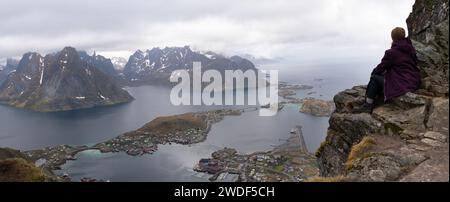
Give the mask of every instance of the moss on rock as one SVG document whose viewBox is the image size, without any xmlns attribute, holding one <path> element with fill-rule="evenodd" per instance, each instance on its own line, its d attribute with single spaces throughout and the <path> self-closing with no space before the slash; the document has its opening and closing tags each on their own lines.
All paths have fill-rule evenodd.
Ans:
<svg viewBox="0 0 450 202">
<path fill-rule="evenodd" d="M 331 141 L 327 141 L 329 140 L 322 142 L 319 148 L 316 150 L 315 155 L 316 157 L 320 157 L 325 147 L 332 144 Z"/>
<path fill-rule="evenodd" d="M 367 154 L 365 153 L 370 150 L 376 143 L 375 139 L 369 136 L 366 136 L 357 144 L 353 146 L 350 152 L 347 160 L 345 164 L 345 165 L 348 171 L 350 169 L 353 167 L 353 161 L 361 157 Z"/>
<path fill-rule="evenodd" d="M 42 169 L 38 168 L 34 164 L 29 162 L 22 158 L 8 158 L 0 161 L 0 182 L 43 182 L 47 180 L 47 178 Z"/>
</svg>

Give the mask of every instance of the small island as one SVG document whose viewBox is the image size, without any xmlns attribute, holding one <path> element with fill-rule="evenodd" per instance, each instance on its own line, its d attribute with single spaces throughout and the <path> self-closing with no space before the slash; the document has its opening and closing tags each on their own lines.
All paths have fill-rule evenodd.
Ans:
<svg viewBox="0 0 450 202">
<path fill-rule="evenodd" d="M 331 115 L 335 109 L 335 105 L 333 101 L 326 101 L 318 99 L 312 98 L 304 98 L 306 99 L 302 99 L 302 104 L 300 108 L 300 112 L 313 115 L 314 116 L 323 117 L 327 117 L 331 116 Z"/>
<path fill-rule="evenodd" d="M 243 110 L 230 110 L 218 110 L 195 113 L 189 113 L 178 115 L 163 117 L 159 117 L 148 123 L 139 129 L 126 133 L 108 141 L 94 145 L 91 149 L 97 149 L 104 153 L 113 152 L 125 152 L 128 154 L 133 156 L 156 152 L 158 144 L 169 144 L 173 143 L 187 145 L 202 142 L 206 139 L 212 124 L 219 122 L 226 116 L 236 116 L 241 114 Z"/>
</svg>

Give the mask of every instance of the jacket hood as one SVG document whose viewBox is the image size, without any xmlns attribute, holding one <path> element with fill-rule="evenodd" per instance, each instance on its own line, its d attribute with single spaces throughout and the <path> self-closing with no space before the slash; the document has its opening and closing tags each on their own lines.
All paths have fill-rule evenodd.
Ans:
<svg viewBox="0 0 450 202">
<path fill-rule="evenodd" d="M 406 54 L 408 54 L 412 56 L 414 58 L 416 58 L 416 51 L 412 44 L 411 40 L 407 38 L 399 40 L 393 42 L 392 45 L 392 49 L 395 49 L 400 51 Z"/>
</svg>

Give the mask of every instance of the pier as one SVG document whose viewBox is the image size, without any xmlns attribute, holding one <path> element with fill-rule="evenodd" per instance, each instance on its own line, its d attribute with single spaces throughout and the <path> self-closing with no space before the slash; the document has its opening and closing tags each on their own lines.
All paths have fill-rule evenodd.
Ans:
<svg viewBox="0 0 450 202">
<path fill-rule="evenodd" d="M 304 137 L 302 131 L 302 127 L 298 125 L 294 129 L 294 134 L 298 136 L 300 149 L 303 152 L 308 152 L 308 151 L 305 140 L 304 141 Z"/>
<path fill-rule="evenodd" d="M 302 133 L 302 127 L 300 126 L 296 126 L 290 131 L 291 135 L 288 139 L 284 140 L 286 142 L 274 148 L 274 149 L 278 151 L 298 151 L 306 153 L 308 153 L 308 151 L 304 137 Z"/>
</svg>

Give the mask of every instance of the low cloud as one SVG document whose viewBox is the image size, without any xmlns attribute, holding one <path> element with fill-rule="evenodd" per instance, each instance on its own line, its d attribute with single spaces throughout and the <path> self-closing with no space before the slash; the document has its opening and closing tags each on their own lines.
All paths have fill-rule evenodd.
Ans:
<svg viewBox="0 0 450 202">
<path fill-rule="evenodd" d="M 203 0 L 155 0 L 151 1 L 139 0 L 120 1 L 116 0 L 69 0 L 65 1 L 51 0 L 1 0 L 0 5 L 2 11 L 0 15 L 0 58 L 17 57 L 28 51 L 36 51 L 42 53 L 54 52 L 66 46 L 71 46 L 89 51 L 95 51 L 110 56 L 127 56 L 137 49 L 146 49 L 158 46 L 181 46 L 188 45 L 197 50 L 211 50 L 228 55 L 237 54 L 250 54 L 258 57 L 273 58 L 295 58 L 299 60 L 314 60 L 325 58 L 369 57 L 374 54 L 381 55 L 390 43 L 389 33 L 392 28 L 398 26 L 406 27 L 405 21 L 412 8 L 414 0 L 329 0 L 311 1 L 289 0 L 276 1 L 266 0 L 227 1 Z"/>
</svg>

